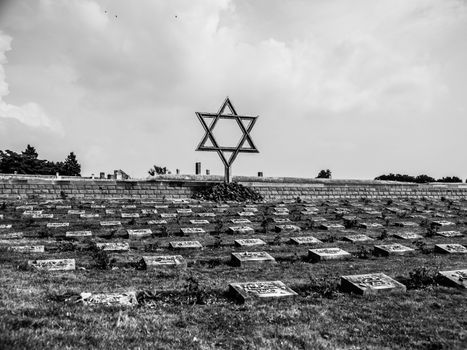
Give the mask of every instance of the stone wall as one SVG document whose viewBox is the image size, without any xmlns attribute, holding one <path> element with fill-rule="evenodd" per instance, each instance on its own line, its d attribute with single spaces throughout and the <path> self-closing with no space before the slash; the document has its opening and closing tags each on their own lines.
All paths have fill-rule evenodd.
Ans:
<svg viewBox="0 0 467 350">
<path fill-rule="evenodd" d="M 135 180 L 107 180 L 78 178 L 74 179 L 48 179 L 14 176 L 8 176 L 0 177 L 0 199 L 33 198 L 56 199 L 61 197 L 74 198 L 93 198 L 97 199 L 112 198 L 149 198 L 153 199 L 174 198 L 189 198 L 196 191 L 212 184 L 221 182 L 223 178 L 214 176 L 171 176 L 162 176 L 149 180 L 145 179 Z M 325 198 L 398 198 L 444 198 L 467 199 L 467 184 L 427 184 L 421 185 L 409 183 L 401 183 L 365 180 L 338 180 L 287 178 L 272 178 L 234 177 L 234 181 L 255 188 L 268 200 L 292 200 L 298 197 L 302 199 Z"/>
</svg>

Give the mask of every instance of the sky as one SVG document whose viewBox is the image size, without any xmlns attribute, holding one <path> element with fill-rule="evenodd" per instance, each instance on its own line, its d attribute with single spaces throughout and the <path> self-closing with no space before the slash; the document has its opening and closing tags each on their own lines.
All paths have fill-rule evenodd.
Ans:
<svg viewBox="0 0 467 350">
<path fill-rule="evenodd" d="M 260 116 L 250 134 L 260 154 L 240 153 L 232 168 L 233 175 L 256 176 L 260 170 L 267 176 L 315 177 L 321 169 L 330 169 L 335 179 L 370 179 L 389 172 L 419 175 L 467 177 L 467 162 L 463 152 L 467 146 L 467 0 L 137 0 L 0 0 L 0 148 L 20 152 L 30 143 L 44 160 L 62 161 L 72 150 L 76 154 L 84 176 L 121 169 L 136 178 L 146 177 L 152 165 L 167 166 L 173 173 L 194 174 L 196 161 L 213 174 L 223 174 L 223 166 L 216 152 L 194 151 L 205 134 L 194 112 L 217 112 L 228 95 L 240 115 Z M 223 144 L 235 146 L 241 133 L 227 121 L 216 125 L 215 135 Z"/>
</svg>

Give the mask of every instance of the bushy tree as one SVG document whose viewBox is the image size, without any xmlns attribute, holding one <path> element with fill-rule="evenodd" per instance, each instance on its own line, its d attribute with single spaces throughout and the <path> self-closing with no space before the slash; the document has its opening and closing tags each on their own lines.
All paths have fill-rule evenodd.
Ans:
<svg viewBox="0 0 467 350">
<path fill-rule="evenodd" d="M 326 170 L 322 170 L 319 172 L 317 177 L 315 178 L 323 178 L 330 179 L 332 175 L 330 170 L 328 169 Z"/>
<path fill-rule="evenodd" d="M 462 181 L 459 177 L 455 176 L 451 177 L 447 176 L 449 177 L 444 177 L 440 179 L 437 180 L 437 182 L 455 183 L 462 183 Z"/>
<path fill-rule="evenodd" d="M 61 168 L 60 174 L 71 176 L 80 176 L 81 169 L 81 165 L 78 162 L 76 156 L 74 152 L 70 152 L 70 153 L 65 160 L 64 163 L 60 163 L 59 165 Z"/>
<path fill-rule="evenodd" d="M 166 174 L 170 171 L 165 167 L 162 167 L 155 165 L 148 171 L 149 175 L 153 176 L 157 174 L 157 175 L 161 175 Z"/>
</svg>

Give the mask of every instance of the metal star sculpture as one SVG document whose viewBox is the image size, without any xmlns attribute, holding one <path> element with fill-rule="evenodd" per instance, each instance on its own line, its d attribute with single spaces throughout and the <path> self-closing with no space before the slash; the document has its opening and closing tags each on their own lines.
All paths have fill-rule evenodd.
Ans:
<svg viewBox="0 0 467 350">
<path fill-rule="evenodd" d="M 225 177 L 224 181 L 228 183 L 231 182 L 231 174 L 230 169 L 239 152 L 255 153 L 259 153 L 249 133 L 250 133 L 258 117 L 238 115 L 233 105 L 228 97 L 227 97 L 217 114 L 209 113 L 203 113 L 195 112 L 206 133 L 196 149 L 198 151 L 216 151 L 224 164 L 225 170 Z M 213 134 L 214 129 L 219 120 L 226 119 L 235 120 L 243 134 L 239 142 L 236 147 L 220 147 Z M 225 114 L 226 107 L 230 110 L 232 114 Z M 226 157 L 225 152 L 229 152 L 231 153 L 230 157 Z M 207 141 L 211 142 L 212 146 L 206 146 Z M 244 147 L 245 141 L 250 147 Z M 245 120 L 249 123 L 247 125 L 243 124 Z M 212 120 L 208 126 L 208 120 Z"/>
</svg>

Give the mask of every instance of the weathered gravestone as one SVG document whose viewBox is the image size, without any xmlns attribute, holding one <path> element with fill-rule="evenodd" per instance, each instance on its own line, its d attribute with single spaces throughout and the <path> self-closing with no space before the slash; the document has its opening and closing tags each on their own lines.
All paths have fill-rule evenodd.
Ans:
<svg viewBox="0 0 467 350">
<path fill-rule="evenodd" d="M 414 249 L 405 246 L 397 243 L 392 243 L 394 244 L 382 245 L 375 245 L 374 247 L 374 251 L 375 255 L 381 255 L 385 256 L 394 255 L 401 255 L 414 253 Z"/>
<path fill-rule="evenodd" d="M 252 222 L 248 219 L 231 219 L 231 222 L 234 224 L 238 225 L 247 224 L 251 223 Z"/>
<path fill-rule="evenodd" d="M 178 209 L 176 210 L 178 214 L 188 215 L 193 213 L 192 209 Z"/>
<path fill-rule="evenodd" d="M 103 293 L 99 294 L 85 293 L 80 293 L 81 300 L 79 300 L 85 304 L 97 305 L 116 306 L 136 306 L 138 303 L 136 296 L 136 292 L 127 292 L 125 293 Z"/>
<path fill-rule="evenodd" d="M 147 222 L 149 226 L 150 225 L 163 225 L 167 224 L 167 221 L 165 220 L 151 220 Z"/>
<path fill-rule="evenodd" d="M 75 259 L 53 259 L 51 260 L 28 260 L 27 264 L 31 268 L 36 270 L 49 271 L 60 271 L 75 270 L 76 266 L 75 265 Z"/>
<path fill-rule="evenodd" d="M 266 241 L 265 243 L 263 240 L 255 238 L 251 238 L 253 239 L 238 239 L 234 241 L 235 245 L 241 247 L 248 247 L 262 245 L 266 245 Z"/>
<path fill-rule="evenodd" d="M 414 232 L 399 232 L 394 234 L 394 237 L 401 239 L 408 240 L 420 239 L 424 237 Z"/>
<path fill-rule="evenodd" d="M 156 270 L 170 268 L 176 268 L 185 269 L 187 266 L 186 260 L 180 255 L 167 255 L 163 256 L 143 256 L 141 262 L 144 267 L 149 270 Z"/>
<path fill-rule="evenodd" d="M 129 244 L 125 242 L 110 242 L 106 243 L 96 243 L 97 248 L 106 251 L 128 251 L 130 248 Z"/>
<path fill-rule="evenodd" d="M 133 238 L 136 239 L 149 237 L 153 234 L 152 233 L 151 229 L 136 229 L 130 230 L 131 229 L 127 230 L 129 237 L 129 238 Z"/>
<path fill-rule="evenodd" d="M 439 278 L 446 283 L 450 285 L 453 285 L 460 288 L 467 289 L 467 269 L 462 269 L 462 270 L 440 271 L 439 272 Z"/>
<path fill-rule="evenodd" d="M 68 210 L 68 214 L 71 215 L 81 215 L 85 214 L 85 210 Z"/>
<path fill-rule="evenodd" d="M 197 213 L 197 216 L 200 217 L 215 217 L 216 215 L 215 213 L 207 212 L 203 212 L 201 213 Z"/>
<path fill-rule="evenodd" d="M 229 291 L 232 296 L 242 302 L 255 301 L 269 300 L 279 298 L 295 297 L 295 296 L 299 295 L 280 281 L 265 281 L 263 282 L 255 282 L 233 283 L 229 284 Z"/>
<path fill-rule="evenodd" d="M 0 229 L 11 229 L 12 227 L 12 225 L 10 224 L 0 224 Z"/>
<path fill-rule="evenodd" d="M 86 214 L 82 214 L 81 213 L 80 218 L 86 219 L 95 218 L 97 218 L 101 216 L 97 213 L 84 213 Z"/>
<path fill-rule="evenodd" d="M 346 228 L 343 225 L 334 223 L 321 223 L 319 227 L 322 229 L 327 230 L 340 230 Z"/>
<path fill-rule="evenodd" d="M 9 247 L 9 250 L 14 252 L 29 253 L 44 253 L 44 246 L 42 245 L 27 245 L 25 246 L 15 246 Z"/>
<path fill-rule="evenodd" d="M 23 232 L 13 232 L 11 233 L 1 234 L 0 237 L 2 239 L 19 239 L 23 238 Z"/>
<path fill-rule="evenodd" d="M 419 224 L 414 222 L 397 222 L 393 225 L 400 227 L 415 227 L 419 226 Z"/>
<path fill-rule="evenodd" d="M 279 233 L 280 232 L 300 232 L 301 230 L 301 228 L 299 226 L 291 224 L 285 224 L 283 225 L 276 225 L 275 227 L 275 231 Z"/>
<path fill-rule="evenodd" d="M 140 217 L 139 213 L 121 213 L 121 217 L 124 218 L 138 218 Z"/>
<path fill-rule="evenodd" d="M 51 219 L 55 216 L 52 214 L 46 213 L 42 213 L 40 214 L 34 214 L 30 216 L 34 219 Z"/>
<path fill-rule="evenodd" d="M 438 220 L 436 221 L 432 221 L 432 223 L 431 224 L 436 227 L 455 226 L 455 223 L 449 221 L 443 220 Z"/>
<path fill-rule="evenodd" d="M 456 237 L 461 237 L 464 235 L 458 231 L 439 231 L 438 233 L 437 231 L 437 235 L 449 238 Z"/>
<path fill-rule="evenodd" d="M 279 224 L 286 224 L 291 222 L 292 221 L 288 218 L 274 218 L 273 221 L 274 223 Z"/>
<path fill-rule="evenodd" d="M 160 214 L 161 218 L 176 218 L 177 216 L 177 214 L 175 213 L 162 213 Z"/>
<path fill-rule="evenodd" d="M 80 238 L 91 237 L 92 235 L 92 231 L 68 231 L 65 233 L 65 237 L 68 238 Z"/>
<path fill-rule="evenodd" d="M 318 239 L 314 237 L 310 236 L 304 236 L 302 237 L 294 237 L 290 238 L 290 243 L 300 245 L 309 245 L 320 244 L 323 242 Z"/>
<path fill-rule="evenodd" d="M 467 248 L 462 245 L 458 244 L 436 244 L 434 248 L 434 251 L 439 253 L 450 254 L 467 254 Z"/>
<path fill-rule="evenodd" d="M 190 223 L 194 225 L 208 225 L 209 223 L 209 221 L 207 220 L 190 220 Z"/>
<path fill-rule="evenodd" d="M 351 254 L 339 248 L 333 247 L 331 248 L 323 248 L 309 249 L 308 254 L 309 259 L 314 262 L 328 260 L 346 260 L 351 258 Z"/>
<path fill-rule="evenodd" d="M 371 274 L 354 275 L 344 276 L 341 277 L 341 289 L 344 291 L 358 294 L 367 295 L 385 293 L 406 292 L 406 286 L 398 282 L 386 275 L 382 273 L 373 273 Z"/>
<path fill-rule="evenodd" d="M 202 228 L 195 227 L 197 228 L 180 228 L 180 232 L 184 235 L 199 234 L 203 234 L 207 232 Z"/>
<path fill-rule="evenodd" d="M 173 241 L 169 243 L 169 244 L 172 249 L 199 249 L 203 248 L 203 247 L 199 241 Z"/>
<path fill-rule="evenodd" d="M 344 237 L 343 239 L 347 241 L 349 241 L 353 243 L 358 242 L 368 241 L 372 241 L 373 239 L 366 235 L 362 234 L 355 234 L 353 235 L 349 235 Z"/>
<path fill-rule="evenodd" d="M 238 215 L 243 217 L 244 216 L 255 216 L 255 213 L 251 212 L 239 212 L 237 213 Z"/>
<path fill-rule="evenodd" d="M 228 228 L 228 232 L 232 234 L 247 234 L 254 233 L 254 229 L 248 226 L 233 226 Z"/>
<path fill-rule="evenodd" d="M 258 264 L 271 263 L 276 263 L 275 259 L 269 254 L 266 252 L 232 252 L 231 255 L 231 263 L 235 266 L 246 266 Z"/>
<path fill-rule="evenodd" d="M 62 223 L 47 223 L 47 228 L 54 228 L 69 227 L 69 223 L 68 222 L 64 222 Z"/>
<path fill-rule="evenodd" d="M 122 205 L 122 209 L 136 209 L 136 205 Z"/>
<path fill-rule="evenodd" d="M 119 221 L 104 221 L 100 222 L 100 225 L 103 226 L 120 226 L 121 224 L 121 222 Z"/>
<path fill-rule="evenodd" d="M 359 227 L 366 229 L 378 229 L 383 227 L 383 225 L 379 223 L 368 223 L 364 222 L 359 224 Z"/>
</svg>

